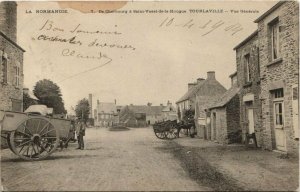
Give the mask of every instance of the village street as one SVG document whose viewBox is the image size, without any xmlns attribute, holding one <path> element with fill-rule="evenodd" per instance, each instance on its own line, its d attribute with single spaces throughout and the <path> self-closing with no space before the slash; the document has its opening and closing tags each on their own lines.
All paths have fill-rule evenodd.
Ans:
<svg viewBox="0 0 300 192">
<path fill-rule="evenodd" d="M 17 157 L 8 149 L 1 151 L 1 168 L 2 184 L 6 190 L 12 191 L 17 190 L 37 191 L 74 190 L 86 190 L 84 191 L 95 190 L 99 191 L 108 190 L 117 190 L 121 191 L 126 190 L 165 190 L 208 190 L 209 188 L 200 186 L 188 176 L 177 160 L 173 158 L 172 154 L 162 151 L 164 141 L 157 139 L 150 128 L 132 129 L 128 131 L 110 131 L 105 128 L 89 128 L 86 133 L 86 150 L 74 150 L 77 146 L 75 143 L 70 145 L 69 148 L 62 151 L 58 151 L 51 155 L 48 159 L 35 162 L 25 162 Z"/>
<path fill-rule="evenodd" d="M 36 191 L 46 190 L 50 191 L 61 190 L 95 190 L 99 191 L 110 190 L 140 190 L 164 190 L 186 190 L 190 191 L 199 190 L 295 190 L 298 186 L 298 159 L 286 158 L 277 153 L 251 149 L 247 149 L 241 145 L 231 145 L 223 146 L 215 143 L 197 139 L 192 139 L 183 135 L 181 138 L 170 141 L 157 139 L 153 133 L 152 128 L 148 128 L 134 128 L 122 131 L 111 131 L 107 128 L 90 128 L 86 130 L 86 150 L 75 150 L 77 143 L 71 143 L 68 149 L 56 152 L 45 160 L 33 162 L 26 162 L 20 159 L 7 149 L 1 151 L 1 174 L 4 190 L 15 191 L 25 190 Z"/>
</svg>

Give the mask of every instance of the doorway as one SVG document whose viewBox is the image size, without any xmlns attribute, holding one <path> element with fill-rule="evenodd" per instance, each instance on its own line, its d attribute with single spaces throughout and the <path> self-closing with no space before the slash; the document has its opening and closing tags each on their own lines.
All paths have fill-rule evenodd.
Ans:
<svg viewBox="0 0 300 192">
<path fill-rule="evenodd" d="M 273 103 L 274 111 L 274 119 L 275 137 L 276 147 L 277 149 L 282 151 L 286 151 L 286 137 L 284 129 L 284 108 L 283 101 L 277 101 Z"/>
<path fill-rule="evenodd" d="M 249 134 L 255 133 L 254 132 L 254 115 L 253 108 L 249 108 L 247 109 L 248 113 L 247 111 L 248 121 L 248 128 Z"/>
</svg>

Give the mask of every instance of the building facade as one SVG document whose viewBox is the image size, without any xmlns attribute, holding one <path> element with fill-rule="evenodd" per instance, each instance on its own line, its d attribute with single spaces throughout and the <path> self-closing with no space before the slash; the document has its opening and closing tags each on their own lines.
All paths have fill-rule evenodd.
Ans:
<svg viewBox="0 0 300 192">
<path fill-rule="evenodd" d="M 258 24 L 259 60 L 260 67 L 261 89 L 262 115 L 263 143 L 263 148 L 273 150 L 275 149 L 293 154 L 299 154 L 299 132 L 298 117 L 299 69 L 299 5 L 297 1 L 280 1 L 268 11 L 254 21 Z"/>
<path fill-rule="evenodd" d="M 224 93 L 219 97 L 214 100 L 209 106 L 206 111 L 206 127 L 205 138 L 209 140 L 216 141 L 223 144 L 233 143 L 237 143 L 241 142 L 241 133 L 242 131 L 240 127 L 240 104 L 239 97 L 240 89 L 237 85 L 236 80 L 237 73 L 231 75 L 232 84 L 231 88 Z"/>
<path fill-rule="evenodd" d="M 162 109 L 162 117 L 163 121 L 172 120 L 170 121 L 176 120 L 178 119 L 177 115 L 177 111 L 175 107 L 174 107 L 170 101 L 168 101 L 167 104 L 167 106 Z"/>
<path fill-rule="evenodd" d="M 114 103 L 100 102 L 98 99 L 97 102 L 97 109 L 95 114 L 94 112 L 94 122 L 95 126 L 104 127 L 111 127 L 119 123 L 119 117 L 117 112 L 116 103 Z"/>
<path fill-rule="evenodd" d="M 23 55 L 25 51 L 16 43 L 17 39 L 17 6 L 16 2 L 11 2 L 7 1 L 0 3 L 0 110 L 23 111 L 23 84 L 24 80 L 23 69 Z"/>
<path fill-rule="evenodd" d="M 240 126 L 242 130 L 242 138 L 243 142 L 247 142 L 246 136 L 249 134 L 256 138 L 257 145 L 259 148 L 262 144 L 263 129 L 261 125 L 262 109 L 260 97 L 261 90 L 259 54 L 258 36 L 258 32 L 257 30 L 248 37 L 234 48 L 236 52 L 236 58 L 237 80 L 237 85 L 241 88 L 239 102 L 240 100 Z"/>
<path fill-rule="evenodd" d="M 176 102 L 178 115 L 179 120 L 182 120 L 182 118 L 184 115 L 184 113 L 185 111 L 190 109 L 195 110 L 196 96 L 197 91 L 198 91 L 202 84 L 205 79 L 201 78 L 198 78 L 196 82 L 192 83 L 188 83 L 188 89 L 186 93 Z"/>
<path fill-rule="evenodd" d="M 207 74 L 207 79 L 198 78 L 196 83 L 188 83 L 188 91 L 176 102 L 177 106 L 179 120 L 182 120 L 183 114 L 184 116 L 185 111 L 190 109 L 195 112 L 195 121 L 197 136 L 201 138 L 205 138 L 206 126 L 205 120 L 206 118 L 206 114 L 205 110 L 208 106 L 208 103 L 212 101 L 226 91 L 225 87 L 218 82 L 215 77 L 215 72 L 210 70 Z"/>
<path fill-rule="evenodd" d="M 206 110 L 210 102 L 214 101 L 215 99 L 219 97 L 226 92 L 226 88 L 219 82 L 216 80 L 214 71 L 210 71 L 208 72 L 207 73 L 207 77 L 203 82 L 196 94 L 195 113 L 195 123 L 196 127 L 197 135 L 200 138 L 206 138 L 206 132 L 207 134 L 205 118 L 206 119 Z"/>
<path fill-rule="evenodd" d="M 163 115 L 162 110 L 166 107 L 161 104 L 160 106 L 153 106 L 151 105 L 153 104 L 149 103 L 146 105 L 133 105 L 133 104 L 125 106 L 121 109 L 120 114 L 120 121 L 124 123 L 125 122 L 130 118 L 131 126 L 136 126 L 134 127 L 151 125 L 155 123 L 163 120 Z M 136 123 L 137 124 L 133 125 L 132 125 L 135 121 Z"/>
</svg>

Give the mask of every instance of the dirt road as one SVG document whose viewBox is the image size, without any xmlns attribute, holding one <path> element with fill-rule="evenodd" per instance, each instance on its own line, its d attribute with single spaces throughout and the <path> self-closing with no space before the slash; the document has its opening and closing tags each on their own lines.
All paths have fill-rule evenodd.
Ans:
<svg viewBox="0 0 300 192">
<path fill-rule="evenodd" d="M 111 131 L 103 128 L 99 129 L 91 128 L 87 130 L 85 139 L 86 143 L 86 150 L 74 150 L 77 146 L 75 143 L 70 145 L 68 149 L 62 151 L 58 151 L 53 154 L 46 160 L 34 162 L 27 162 L 22 160 L 6 149 L 1 151 L 1 172 L 2 184 L 5 190 L 19 191 L 22 190 L 34 191 L 36 190 L 41 191 L 46 190 L 50 191 L 61 190 L 98 190 L 96 191 L 113 190 L 161 190 L 165 191 L 172 190 L 186 190 L 190 191 L 195 190 L 211 190 L 208 188 L 201 186 L 191 179 L 181 166 L 180 162 L 173 157 L 171 153 L 168 153 L 162 150 L 168 141 L 156 139 L 151 128 L 141 128 L 131 129 L 127 131 Z"/>
</svg>

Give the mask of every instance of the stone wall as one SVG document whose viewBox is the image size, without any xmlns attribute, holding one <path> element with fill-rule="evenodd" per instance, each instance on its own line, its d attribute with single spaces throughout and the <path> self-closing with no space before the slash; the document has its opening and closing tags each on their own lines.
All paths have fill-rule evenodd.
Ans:
<svg viewBox="0 0 300 192">
<path fill-rule="evenodd" d="M 226 109 L 224 106 L 223 108 L 219 108 L 213 109 L 211 111 L 213 114 L 215 111 L 216 115 L 216 119 L 215 121 L 216 123 L 216 139 L 218 143 L 220 143 L 224 144 L 228 143 L 227 130 L 227 122 Z"/>
<path fill-rule="evenodd" d="M 240 126 L 240 98 L 238 94 L 237 94 L 228 102 L 226 106 L 227 130 L 228 143 L 240 143 L 242 135 L 241 134 L 242 130 Z"/>
<path fill-rule="evenodd" d="M 10 1 L 5 1 L 0 3 L 0 31 L 1 31 L 13 41 L 16 42 L 16 37 L 17 27 L 16 29 L 17 23 L 17 6 L 16 2 Z"/>
<path fill-rule="evenodd" d="M 286 152 L 294 154 L 298 154 L 299 146 L 299 141 L 294 139 L 294 134 L 292 116 L 292 86 L 298 84 L 299 74 L 299 48 L 298 44 L 299 40 L 299 5 L 297 1 L 286 1 L 279 7 L 270 14 L 258 22 L 258 34 L 260 53 L 259 51 L 260 57 L 261 87 L 262 111 L 263 146 L 263 148 L 271 150 L 276 148 L 273 112 L 273 103 L 271 91 L 282 87 L 284 91 L 284 129 L 286 137 Z M 282 57 L 272 62 L 271 53 L 271 34 L 269 24 L 272 21 L 277 18 L 278 19 L 279 25 L 279 47 Z"/>
<path fill-rule="evenodd" d="M 241 46 L 236 49 L 236 60 L 237 72 L 238 84 L 241 88 L 239 103 L 240 101 L 240 126 L 242 130 L 243 143 L 245 140 L 245 136 L 249 131 L 249 126 L 247 111 L 248 108 L 252 108 L 254 112 L 254 127 L 255 133 L 257 138 L 258 146 L 262 146 L 262 138 L 261 113 L 261 102 L 259 97 L 260 95 L 260 74 L 259 57 L 258 36 L 257 31 L 251 35 L 253 36 Z M 251 77 L 250 81 L 246 82 L 246 72 L 245 55 L 250 54 L 249 62 L 249 66 Z M 248 96 L 253 94 L 253 99 L 244 101 L 243 98 Z"/>
<path fill-rule="evenodd" d="M 12 110 L 12 100 L 16 100 L 22 103 L 23 97 L 23 83 L 24 79 L 23 70 L 23 51 L 5 38 L 1 33 L 0 35 L 0 51 L 1 49 L 0 58 L 0 110 Z M 3 82 L 3 67 L 2 62 L 4 57 L 7 57 L 7 68 L 8 74 L 7 78 L 7 83 Z M 16 82 L 15 78 L 16 72 L 16 67 L 19 66 L 20 70 L 20 75 L 19 86 L 16 86 Z"/>
</svg>

